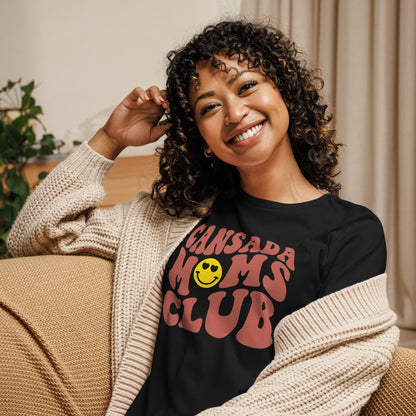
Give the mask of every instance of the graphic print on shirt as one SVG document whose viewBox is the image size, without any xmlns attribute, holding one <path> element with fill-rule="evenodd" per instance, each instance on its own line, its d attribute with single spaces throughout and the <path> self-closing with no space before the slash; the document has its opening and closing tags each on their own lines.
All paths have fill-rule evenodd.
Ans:
<svg viewBox="0 0 416 416">
<path fill-rule="evenodd" d="M 219 282 L 222 276 L 222 269 L 221 265 L 217 259 L 213 258 L 208 258 L 201 261 L 195 268 L 193 274 L 196 283 L 201 287 L 209 288 L 213 286 Z"/>
<path fill-rule="evenodd" d="M 280 247 L 277 243 L 270 241 L 262 241 L 260 237 L 248 236 L 244 233 L 211 225 L 201 224 L 190 234 L 172 260 L 172 265 L 168 271 L 168 289 L 165 294 L 163 305 L 163 319 L 167 326 L 177 326 L 193 333 L 199 333 L 202 329 L 213 338 L 222 338 L 233 336 L 241 344 L 251 348 L 262 349 L 270 347 L 273 342 L 273 329 L 272 319 L 280 303 L 285 300 L 287 291 L 286 284 L 295 268 L 295 249 L 288 247 Z"/>
</svg>

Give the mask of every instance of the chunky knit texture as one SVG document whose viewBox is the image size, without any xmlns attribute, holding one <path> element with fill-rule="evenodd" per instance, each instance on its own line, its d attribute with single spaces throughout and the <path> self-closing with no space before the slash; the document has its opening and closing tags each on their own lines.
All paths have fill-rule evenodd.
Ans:
<svg viewBox="0 0 416 416">
<path fill-rule="evenodd" d="M 407 415 L 412 416 L 416 414 L 416 350 L 402 347 L 398 347 L 393 356 L 393 360 L 389 370 L 383 378 L 378 388 L 361 412 L 359 416 L 403 416 Z"/>
<path fill-rule="evenodd" d="M 134 201 L 106 210 L 95 209 L 104 196 L 102 182 L 113 163 L 97 154 L 85 144 L 60 165 L 34 192 L 23 209 L 13 228 L 9 238 L 9 247 L 14 254 L 21 256 L 47 253 L 95 255 L 115 260 L 112 320 L 112 367 L 113 389 L 108 415 L 124 415 L 149 374 L 162 304 L 161 286 L 164 268 L 172 252 L 198 221 L 193 217 L 177 219 L 168 216 L 145 194 L 139 194 Z M 394 327 L 395 315 L 389 308 L 385 290 L 387 276 L 381 275 L 316 301 L 288 316 L 280 322 L 274 333 L 276 354 L 274 360 L 264 370 L 250 389 L 221 406 L 203 411 L 200 415 L 356 415 L 376 388 L 389 365 L 398 340 L 398 329 Z"/>
<path fill-rule="evenodd" d="M 3 260 L 0 263 L 0 416 L 95 416 L 104 414 L 111 396 L 110 367 L 110 341 L 111 295 L 113 263 L 104 259 L 81 256 L 37 256 Z"/>
<path fill-rule="evenodd" d="M 102 183 L 114 163 L 93 151 L 85 142 L 80 148 L 58 166 L 35 190 L 23 208 L 10 233 L 8 243 L 10 251 L 16 256 L 28 256 L 38 254 L 77 254 L 94 255 L 115 261 L 115 267 L 112 318 L 112 377 L 114 382 L 134 319 L 149 292 L 150 286 L 158 269 L 161 272 L 170 255 L 179 243 L 194 226 L 198 220 L 192 217 L 178 220 L 168 216 L 152 202 L 148 194 L 141 193 L 130 203 L 120 204 L 108 210 L 94 208 L 104 199 L 105 194 Z M 146 366 L 150 365 L 154 348 L 149 348 L 149 355 L 146 359 Z M 157 327 L 159 316 L 150 324 Z"/>
</svg>

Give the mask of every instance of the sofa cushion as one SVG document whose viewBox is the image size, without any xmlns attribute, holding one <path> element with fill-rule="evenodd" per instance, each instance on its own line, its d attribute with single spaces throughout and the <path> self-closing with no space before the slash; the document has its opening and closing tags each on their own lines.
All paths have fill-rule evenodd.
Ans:
<svg viewBox="0 0 416 416">
<path fill-rule="evenodd" d="M 0 414 L 10 416 L 27 414 L 34 415 L 94 415 L 103 414 L 108 405 L 111 392 L 110 377 L 110 329 L 113 262 L 99 258 L 83 256 L 57 256 L 49 255 L 5 260 L 0 261 Z"/>
<path fill-rule="evenodd" d="M 398 347 L 393 356 L 392 364 L 386 374 L 381 381 L 380 385 L 360 414 L 360 416 L 411 416 L 416 415 L 416 350 L 400 347 Z"/>
</svg>

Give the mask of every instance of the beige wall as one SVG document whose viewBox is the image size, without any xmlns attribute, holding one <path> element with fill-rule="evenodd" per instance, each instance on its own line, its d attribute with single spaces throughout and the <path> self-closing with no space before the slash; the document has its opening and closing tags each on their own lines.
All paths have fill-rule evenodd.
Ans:
<svg viewBox="0 0 416 416">
<path fill-rule="evenodd" d="M 42 119 L 48 130 L 57 137 L 69 142 L 73 140 L 87 140 L 104 122 L 115 105 L 135 86 L 163 85 L 166 53 L 181 44 L 207 24 L 220 18 L 236 16 L 240 9 L 240 0 L 68 0 L 0 0 L 0 86 L 10 79 L 14 80 L 21 77 L 25 83 L 33 79 L 40 85 L 34 94 L 45 113 Z M 142 153 L 130 149 L 125 151 L 125 155 Z M 144 153 L 152 153 L 153 146 L 145 148 Z"/>
</svg>

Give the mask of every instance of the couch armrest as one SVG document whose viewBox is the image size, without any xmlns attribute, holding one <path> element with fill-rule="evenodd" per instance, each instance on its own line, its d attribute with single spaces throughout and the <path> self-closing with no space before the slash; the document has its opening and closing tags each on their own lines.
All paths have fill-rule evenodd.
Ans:
<svg viewBox="0 0 416 416">
<path fill-rule="evenodd" d="M 34 415 L 95 415 L 104 414 L 108 404 L 111 392 L 110 363 L 110 329 L 113 262 L 95 257 L 47 255 L 4 260 L 0 260 L 0 414 L 11 416 Z"/>
<path fill-rule="evenodd" d="M 412 416 L 416 415 L 416 350 L 400 347 L 398 347 L 394 353 L 392 363 L 388 371 L 381 381 L 380 385 L 360 414 L 360 416 Z"/>
</svg>

